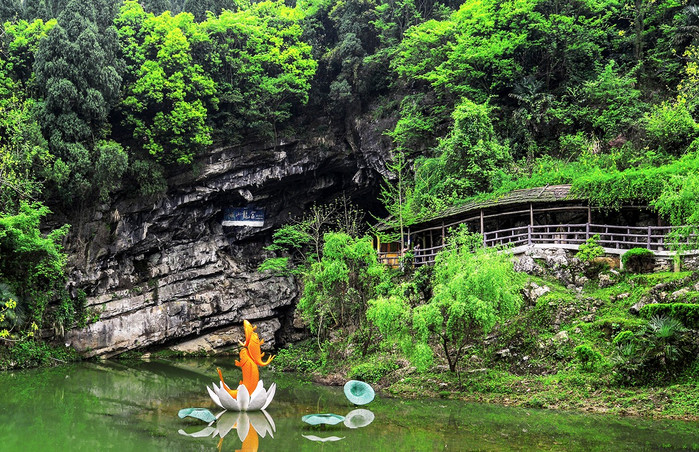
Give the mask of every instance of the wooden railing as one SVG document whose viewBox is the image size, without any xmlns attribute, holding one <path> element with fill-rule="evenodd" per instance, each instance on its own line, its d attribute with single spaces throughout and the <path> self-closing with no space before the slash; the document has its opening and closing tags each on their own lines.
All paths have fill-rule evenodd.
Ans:
<svg viewBox="0 0 699 452">
<path fill-rule="evenodd" d="M 675 228 L 667 226 L 656 227 L 652 226 L 643 227 L 604 225 L 585 223 L 577 224 L 542 225 L 526 226 L 487 232 L 483 234 L 484 245 L 488 247 L 499 246 L 506 246 L 515 247 L 529 245 L 563 245 L 578 246 L 594 236 L 599 235 L 597 243 L 605 248 L 624 250 L 634 248 L 645 248 L 655 251 L 664 251 L 669 250 L 669 244 L 666 240 L 667 235 Z M 445 245 L 439 245 L 428 248 L 413 247 L 413 265 L 434 265 L 436 255 L 443 249 Z M 392 266 L 397 266 L 399 261 L 395 252 L 391 253 L 379 253 L 379 261 Z"/>
</svg>

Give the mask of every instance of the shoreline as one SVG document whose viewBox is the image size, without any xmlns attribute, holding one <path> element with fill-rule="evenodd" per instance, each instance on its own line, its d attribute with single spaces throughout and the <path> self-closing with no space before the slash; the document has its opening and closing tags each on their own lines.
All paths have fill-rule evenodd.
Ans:
<svg viewBox="0 0 699 452">
<path fill-rule="evenodd" d="M 599 389 L 587 394 L 574 393 L 575 388 L 567 388 L 560 390 L 537 390 L 533 386 L 521 385 L 523 391 L 510 393 L 506 395 L 492 392 L 465 392 L 449 386 L 440 386 L 439 391 L 426 389 L 423 383 L 409 384 L 402 382 L 372 385 L 383 397 L 408 399 L 413 400 L 426 397 L 436 399 L 460 400 L 464 402 L 560 411 L 650 419 L 674 420 L 690 422 L 699 421 L 699 413 L 681 412 L 664 412 L 673 401 L 668 398 L 674 395 L 686 394 L 686 389 L 693 389 L 698 397 L 694 397 L 699 410 L 699 385 L 683 384 L 664 387 L 607 388 Z M 310 376 L 312 382 L 329 386 L 342 386 L 348 379 L 337 373 L 324 375 L 315 373 Z M 540 400 L 554 398 L 558 399 L 556 403 L 543 402 Z M 638 405 L 640 400 L 645 400 L 648 405 Z M 526 377 L 520 381 L 527 381 Z"/>
</svg>

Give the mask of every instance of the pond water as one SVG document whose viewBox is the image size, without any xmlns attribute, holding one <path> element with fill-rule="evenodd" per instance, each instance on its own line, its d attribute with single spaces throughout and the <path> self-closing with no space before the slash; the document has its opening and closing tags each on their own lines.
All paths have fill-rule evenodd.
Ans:
<svg viewBox="0 0 699 452">
<path fill-rule="evenodd" d="M 221 367 L 231 383 L 241 375 L 229 357 L 225 360 L 117 361 L 83 363 L 52 368 L 0 373 L 0 402 L 2 417 L 0 424 L 0 450 L 5 451 L 176 451 L 255 450 L 266 451 L 428 451 L 513 450 L 609 451 L 632 450 L 699 450 L 699 424 L 689 422 L 648 420 L 474 404 L 443 400 L 405 400 L 388 398 L 379 393 L 373 402 L 363 407 L 371 412 L 354 412 L 351 416 L 358 426 L 373 419 L 367 426 L 349 429 L 343 422 L 333 426 L 311 427 L 301 421 L 303 415 L 315 413 L 333 413 L 344 416 L 356 409 L 345 398 L 341 388 L 315 385 L 288 374 L 276 374 L 262 368 L 261 377 L 267 386 L 274 381 L 278 386 L 275 399 L 265 412 L 240 416 L 236 413 L 227 413 L 208 429 L 206 423 L 192 418 L 179 419 L 178 412 L 181 408 L 200 407 L 219 413 L 205 390 L 205 385 L 216 381 L 216 366 Z M 187 434 L 205 435 L 215 428 L 225 436 L 192 437 Z"/>
</svg>

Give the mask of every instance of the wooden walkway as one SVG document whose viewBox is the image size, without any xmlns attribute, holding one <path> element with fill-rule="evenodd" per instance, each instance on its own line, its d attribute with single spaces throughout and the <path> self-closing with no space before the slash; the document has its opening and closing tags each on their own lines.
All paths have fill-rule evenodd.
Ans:
<svg viewBox="0 0 699 452">
<path fill-rule="evenodd" d="M 637 227 L 583 223 L 579 224 L 534 225 L 484 232 L 483 237 L 484 246 L 489 247 L 499 246 L 508 247 L 549 246 L 563 246 L 567 248 L 576 249 L 588 239 L 599 234 L 598 243 L 608 252 L 616 251 L 620 254 L 631 248 L 646 248 L 656 252 L 671 252 L 667 236 L 675 227 L 665 226 L 657 226 Z M 444 248 L 444 243 L 430 248 L 422 248 L 416 247 L 412 249 L 414 256 L 413 264 L 417 266 L 422 265 L 433 265 L 437 254 Z M 379 261 L 389 266 L 398 267 L 400 260 L 400 253 L 379 253 Z"/>
</svg>

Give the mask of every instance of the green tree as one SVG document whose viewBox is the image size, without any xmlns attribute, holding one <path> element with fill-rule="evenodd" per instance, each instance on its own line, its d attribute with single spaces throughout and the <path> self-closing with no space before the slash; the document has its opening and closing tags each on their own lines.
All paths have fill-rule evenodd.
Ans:
<svg viewBox="0 0 699 452">
<path fill-rule="evenodd" d="M 67 226 L 55 230 L 44 236 L 40 230 L 40 220 L 50 213 L 48 208 L 38 203 L 21 202 L 17 213 L 0 213 L 0 283 L 5 282 L 17 296 L 18 308 L 28 314 L 28 321 L 32 321 L 41 327 L 48 303 L 62 296 L 66 280 L 64 270 L 66 257 L 61 248 L 60 241 L 67 231 Z"/>
<path fill-rule="evenodd" d="M 417 332 L 417 338 L 421 341 L 441 347 L 451 371 L 455 371 L 468 346 L 491 331 L 497 323 L 517 313 L 522 303 L 520 291 L 522 284 L 519 277 L 514 271 L 510 255 L 492 248 L 486 249 L 480 246 L 482 238 L 478 235 L 471 235 L 463 228 L 450 238 L 446 249 L 439 254 L 435 264 L 433 280 L 434 296 L 429 302 L 414 309 L 413 316 L 413 326 Z"/>
<path fill-rule="evenodd" d="M 308 322 L 311 329 L 319 338 L 327 333 L 330 328 L 339 327 L 361 328 L 366 326 L 366 310 L 370 299 L 375 298 L 382 282 L 387 276 L 388 269 L 379 263 L 370 237 L 353 238 L 343 233 L 327 233 L 324 237 L 322 258 L 312 264 L 309 270 L 304 273 L 303 280 L 304 289 L 298 307 L 304 319 Z"/>
<path fill-rule="evenodd" d="M 135 1 L 126 1 L 115 21 L 129 74 L 124 87 L 125 92 L 120 108 L 125 118 L 125 123 L 133 132 L 133 136 L 157 162 L 191 164 L 196 154 L 212 143 L 211 127 L 207 122 L 209 108 L 215 108 L 218 102 L 214 82 L 195 57 L 195 52 L 208 38 L 195 23 L 192 14 L 181 13 L 173 17 L 168 11 L 159 16 L 148 13 Z"/>
<path fill-rule="evenodd" d="M 30 89 L 33 79 L 33 65 L 40 41 L 45 38 L 49 32 L 57 23 L 55 19 L 45 22 L 40 19 L 30 22 L 23 20 L 15 22 L 8 22 L 4 24 L 4 38 L 1 42 L 3 56 L 1 64 L 8 75 L 26 92 Z"/>
<path fill-rule="evenodd" d="M 399 147 L 393 154 L 392 160 L 387 163 L 387 169 L 392 173 L 393 179 L 384 179 L 384 184 L 381 190 L 380 198 L 383 204 L 390 216 L 388 222 L 392 229 L 398 231 L 401 250 L 406 249 L 406 243 L 404 242 L 406 235 L 405 230 L 414 220 L 414 216 L 410 210 L 408 200 L 411 195 L 411 184 L 408 178 L 409 167 L 404 151 Z"/>
<path fill-rule="evenodd" d="M 116 35 L 113 27 L 100 28 L 92 4 L 76 0 L 71 0 L 58 18 L 58 23 L 39 44 L 34 63 L 36 82 L 41 98 L 38 108 L 38 120 L 52 152 L 58 158 L 54 164 L 55 182 L 67 203 L 83 200 L 92 192 L 92 187 L 102 182 L 95 179 L 97 156 L 95 141 L 106 137 L 108 129 L 108 115 L 118 98 L 121 79 L 119 68 L 120 64 L 116 57 Z"/>
<path fill-rule="evenodd" d="M 208 35 L 211 48 L 207 56 L 207 70 L 214 77 L 220 102 L 216 122 L 228 135 L 239 139 L 241 134 L 253 132 L 259 136 L 277 138 L 278 126 L 283 124 L 290 118 L 293 106 L 307 103 L 311 83 L 317 64 L 311 55 L 311 47 L 301 39 L 302 31 L 300 25 L 303 15 L 300 9 L 286 7 L 283 2 L 264 1 L 240 8 L 236 11 L 223 11 L 218 17 L 213 16 L 201 24 L 201 30 Z"/>
<path fill-rule="evenodd" d="M 453 114 L 454 125 L 447 136 L 441 140 L 437 148 L 438 156 L 431 158 L 421 159 L 416 162 L 413 208 L 417 212 L 437 211 L 461 201 L 467 197 L 490 189 L 494 175 L 511 161 L 508 147 L 500 144 L 495 134 L 490 115 L 490 108 L 484 104 L 477 104 L 465 98 L 456 108 Z"/>
<path fill-rule="evenodd" d="M 599 74 L 596 79 L 585 82 L 582 89 L 582 94 L 585 100 L 583 105 L 578 106 L 579 113 L 575 114 L 571 109 L 571 120 L 582 119 L 587 123 L 596 136 L 605 139 L 610 139 L 620 134 L 628 134 L 634 130 L 645 110 L 645 106 L 641 98 L 641 91 L 636 87 L 637 81 L 633 73 L 626 73 L 612 59 Z"/>
<path fill-rule="evenodd" d="M 53 157 L 49 152 L 39 126 L 32 114 L 33 101 L 29 100 L 23 101 L 13 95 L 7 98 L 0 99 L 0 212 L 12 212 L 18 210 L 20 201 L 30 201 L 42 198 L 43 180 L 48 176 L 47 172 L 53 161 Z"/>
</svg>

